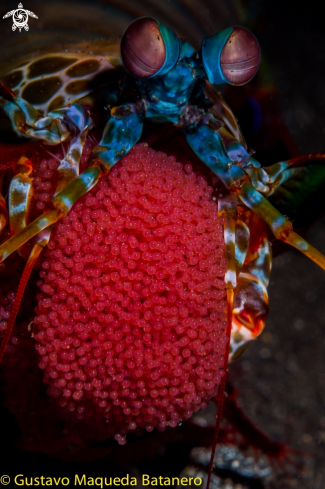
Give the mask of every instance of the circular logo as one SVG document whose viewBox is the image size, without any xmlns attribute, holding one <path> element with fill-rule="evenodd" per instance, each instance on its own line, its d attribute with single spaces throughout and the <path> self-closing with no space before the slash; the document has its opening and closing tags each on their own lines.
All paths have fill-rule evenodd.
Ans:
<svg viewBox="0 0 325 489">
<path fill-rule="evenodd" d="M 13 15 L 13 21 L 16 27 L 20 28 L 25 27 L 28 21 L 28 15 L 25 9 L 16 9 Z"/>
<path fill-rule="evenodd" d="M 0 478 L 0 483 L 3 485 L 8 485 L 10 482 L 10 477 L 7 475 L 2 475 Z"/>
</svg>

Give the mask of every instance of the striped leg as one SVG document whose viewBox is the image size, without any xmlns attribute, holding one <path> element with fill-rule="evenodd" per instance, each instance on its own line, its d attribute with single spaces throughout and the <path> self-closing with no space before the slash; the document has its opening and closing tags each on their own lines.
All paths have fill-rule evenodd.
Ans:
<svg viewBox="0 0 325 489">
<path fill-rule="evenodd" d="M 238 276 L 234 300 L 229 361 L 232 361 L 238 358 L 248 346 L 249 342 L 257 338 L 261 333 L 265 326 L 265 322 L 268 311 L 268 294 L 267 289 L 271 268 L 271 248 L 267 236 L 262 234 L 260 244 L 252 243 L 252 250 L 249 250 L 246 256 L 245 262 Z"/>
<path fill-rule="evenodd" d="M 227 339 L 224 364 L 223 368 L 224 374 L 222 378 L 217 399 L 217 408 L 216 421 L 213 444 L 208 473 L 207 488 L 209 488 L 210 481 L 213 467 L 213 463 L 217 444 L 224 401 L 227 374 L 229 358 L 229 353 L 233 314 L 234 292 L 237 283 L 236 276 L 235 232 L 235 228 L 237 213 L 236 198 L 230 195 L 219 200 L 218 205 L 218 215 L 224 219 L 224 235 L 226 247 L 227 271 L 225 277 L 227 292 L 227 327 L 226 331 Z"/>
<path fill-rule="evenodd" d="M 25 157 L 22 156 L 14 167 L 19 169 L 19 173 L 12 178 L 9 189 L 8 201 L 9 215 L 10 231 L 12 236 L 16 234 L 24 228 L 26 227 L 26 222 L 27 214 L 32 194 L 32 181 L 31 174 L 33 169 L 31 161 Z"/>
<path fill-rule="evenodd" d="M 273 207 L 272 204 L 249 183 L 244 183 L 237 196 L 242 200 L 242 202 L 246 205 L 266 222 L 274 234 L 276 238 L 287 243 L 300 251 L 313 261 L 325 271 L 325 257 L 305 240 L 292 230 L 292 223 Z"/>
<path fill-rule="evenodd" d="M 293 231 L 291 222 L 278 211 L 273 206 L 262 194 L 270 195 L 284 182 L 292 177 L 295 173 L 295 166 L 299 166 L 299 161 L 279 163 L 268 169 L 262 168 L 259 162 L 252 158 L 238 141 L 233 141 L 225 145 L 218 131 L 217 121 L 211 117 L 202 119 L 194 130 L 187 130 L 186 135 L 187 141 L 200 159 L 217 175 L 228 189 L 237 194 L 244 204 L 252 210 L 268 224 L 277 239 L 285 242 L 299 250 L 318 265 L 325 270 L 325 257 L 306 241 Z M 319 161 L 324 160 L 324 155 L 319 155 Z M 304 158 L 305 163 L 308 158 Z"/>
</svg>

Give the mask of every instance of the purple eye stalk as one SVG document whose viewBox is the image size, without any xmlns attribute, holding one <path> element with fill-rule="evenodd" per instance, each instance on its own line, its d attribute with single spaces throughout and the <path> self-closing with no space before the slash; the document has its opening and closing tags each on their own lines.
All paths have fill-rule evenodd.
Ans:
<svg viewBox="0 0 325 489">
<path fill-rule="evenodd" d="M 205 38 L 202 43 L 201 54 L 203 65 L 208 77 L 210 84 L 218 84 L 227 83 L 233 85 L 241 85 L 245 84 L 251 80 L 257 72 L 259 65 L 261 56 L 260 49 L 258 42 L 254 35 L 246 28 L 238 26 L 233 26 L 221 32 L 209 37 Z"/>
<path fill-rule="evenodd" d="M 155 19 L 150 17 L 143 17 L 136 20 L 129 25 L 122 37 L 120 47 L 121 58 L 125 68 L 132 76 L 143 79 L 150 78 L 156 75 L 162 75 L 168 72 L 177 62 L 179 55 L 179 42 L 177 36 L 171 29 L 167 29 L 164 25 Z"/>
</svg>

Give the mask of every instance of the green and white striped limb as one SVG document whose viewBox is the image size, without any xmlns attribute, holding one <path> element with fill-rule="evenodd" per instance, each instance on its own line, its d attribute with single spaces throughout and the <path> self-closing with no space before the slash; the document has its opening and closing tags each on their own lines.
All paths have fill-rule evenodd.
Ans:
<svg viewBox="0 0 325 489">
<path fill-rule="evenodd" d="M 54 210 L 47 211 L 0 246 L 0 263 L 32 238 L 42 231 L 55 223 L 67 214 L 77 200 L 87 193 L 92 187 L 96 185 L 102 173 L 100 166 L 93 166 L 86 169 L 81 175 L 76 178 L 53 198 Z"/>
<path fill-rule="evenodd" d="M 284 216 L 262 195 L 249 183 L 244 183 L 239 191 L 238 196 L 245 205 L 246 205 L 266 222 L 274 234 L 277 239 L 287 243 L 297 249 L 313 261 L 325 271 L 325 256 L 318 251 L 303 238 L 293 231 L 291 222 Z"/>
</svg>

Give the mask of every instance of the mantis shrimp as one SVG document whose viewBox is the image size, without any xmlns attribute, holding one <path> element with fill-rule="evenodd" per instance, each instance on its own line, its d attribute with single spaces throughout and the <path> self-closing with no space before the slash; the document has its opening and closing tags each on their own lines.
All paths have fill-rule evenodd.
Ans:
<svg viewBox="0 0 325 489">
<path fill-rule="evenodd" d="M 300 184 L 305 175 L 311 180 L 305 187 L 307 195 L 318 182 L 322 171 L 323 154 L 290 160 L 263 169 L 247 150 L 243 136 L 232 113 L 214 86 L 224 82 L 240 85 L 249 81 L 258 68 L 260 53 L 257 41 L 250 32 L 237 26 L 225 30 L 203 40 L 200 57 L 186 41 L 180 41 L 175 34 L 157 19 L 145 16 L 132 23 L 122 37 L 121 56 L 124 67 L 129 74 L 121 83 L 100 89 L 91 101 L 88 92 L 69 101 L 56 90 L 41 110 L 24 99 L 24 94 L 37 90 L 32 72 L 45 61 L 42 57 L 27 64 L 24 68 L 31 80 L 26 88 L 23 78 L 13 91 L 5 84 L 1 85 L 2 105 L 17 134 L 54 145 L 67 141 L 68 147 L 58 166 L 44 162 L 39 171 L 55 173 L 51 198 L 31 213 L 30 206 L 33 196 L 33 162 L 24 156 L 16 161 L 5 162 L 4 169 L 14 167 L 15 175 L 9 189 L 9 217 L 4 204 L 1 217 L 4 231 L 9 218 L 11 236 L 0 247 L 2 260 L 18 250 L 28 260 L 9 318 L 2 346 L 2 355 L 28 278 L 45 246 L 54 252 L 47 251 L 41 267 L 61 270 L 56 264 L 58 257 L 74 274 L 64 273 L 53 288 L 42 271 L 41 297 L 35 319 L 39 354 L 44 356 L 47 348 L 56 347 L 67 366 L 71 360 L 62 351 L 75 341 L 88 377 L 94 378 L 91 384 L 79 374 L 81 381 L 66 387 L 65 367 L 60 375 L 52 367 L 58 364 L 54 354 L 42 363 L 47 383 L 52 386 L 51 396 L 61 399 L 73 397 L 74 409 L 82 402 L 85 391 L 102 392 L 99 408 L 108 413 L 106 397 L 112 399 L 108 406 L 116 406 L 110 433 L 122 445 L 129 430 L 172 427 L 204 405 L 208 398 L 218 395 L 217 436 L 222 408 L 228 359 L 235 359 L 264 328 L 268 300 L 266 288 L 270 271 L 269 228 L 276 238 L 290 244 L 325 269 L 325 259 L 319 252 L 293 231 L 292 224 L 280 211 L 281 207 L 289 206 L 293 195 L 280 196 L 287 182 Z M 97 201 L 105 198 L 107 175 L 119 186 L 144 158 L 145 180 L 153 174 L 160 161 L 166 173 L 165 192 L 180 188 L 181 183 L 171 185 L 166 174 L 173 173 L 186 183 L 207 189 L 192 199 L 204 196 L 210 206 L 205 227 L 196 222 L 198 254 L 204 249 L 208 258 L 196 272 L 210 273 L 214 283 L 198 283 L 186 277 L 184 284 L 170 281 L 179 295 L 175 321 L 169 321 L 168 326 L 176 329 L 162 340 L 157 332 L 155 350 L 165 344 L 178 360 L 166 377 L 162 377 L 158 358 L 148 351 L 144 370 L 141 355 L 130 356 L 128 367 L 119 357 L 122 337 L 128 338 L 127 324 L 123 336 L 115 319 L 98 313 L 113 307 L 116 297 L 111 294 L 112 283 L 130 285 L 120 280 L 119 268 L 112 257 L 109 266 L 114 270 L 109 277 L 98 271 L 98 289 L 107 282 L 106 291 L 96 289 L 100 300 L 98 312 L 92 315 L 91 327 L 96 334 L 104 333 L 107 350 L 114 334 L 116 350 L 104 373 L 98 371 L 94 361 L 100 354 L 95 337 L 91 361 L 79 341 L 89 339 L 77 321 L 92 309 L 88 298 L 83 296 L 82 310 L 79 301 L 69 301 L 75 305 L 74 325 L 63 326 L 69 318 L 66 308 L 62 308 L 62 324 L 55 315 L 56 308 L 46 316 L 45 309 L 51 307 L 53 294 L 65 303 L 74 291 L 72 283 L 86 284 L 77 274 L 84 270 L 69 255 L 80 250 L 58 251 L 69 246 L 64 239 L 81 240 L 85 230 L 101 242 L 96 225 L 103 226 L 99 210 L 87 218 L 86 207 L 101 208 Z M 158 154 L 158 161 L 146 146 L 135 146 L 140 138 L 145 118 L 152 122 L 169 122 L 182 130 L 187 143 L 208 168 L 213 188 L 204 182 L 204 170 L 200 169 L 201 175 L 195 175 L 189 163 L 184 165 L 183 175 L 174 160 Z M 87 70 L 97 75 L 110 71 L 113 77 L 122 68 L 116 51 L 112 46 L 110 57 L 103 56 L 103 44 L 97 44 L 97 52 L 90 61 L 87 55 L 66 54 L 66 67 L 54 67 L 72 79 L 88 75 Z M 122 319 L 138 321 L 130 345 L 143 327 L 135 352 L 145 344 L 152 346 L 151 328 L 161 331 L 160 322 L 145 326 L 150 314 L 141 309 L 158 285 L 154 282 L 137 305 L 141 314 Z M 105 251 L 117 257 L 128 239 L 130 243 L 122 258 L 129 261 L 131 270 L 136 259 L 129 256 L 130 248 L 152 260 L 148 247 L 133 235 L 120 237 L 121 246 L 115 243 L 113 233 L 98 258 L 106 263 Z M 95 120 L 93 108 L 104 95 L 108 119 L 99 142 L 92 145 L 90 137 L 94 125 L 102 125 Z M 194 300 L 212 286 L 219 293 L 203 302 L 199 315 L 182 301 Z M 179 243 L 181 253 L 156 258 L 178 264 L 187 269 L 183 249 Z M 189 378 L 182 366 L 197 362 L 196 354 L 202 356 L 199 370 Z M 182 208 L 179 201 L 184 192 L 175 192 L 174 206 L 182 209 L 178 217 L 194 211 L 192 206 Z M 163 307 L 169 296 L 165 293 L 154 314 L 170 316 L 171 312 Z M 152 232 L 142 229 L 143 236 L 152 243 L 151 250 L 159 249 Z M 178 383 L 171 387 L 169 377 L 180 377 L 184 396 L 180 401 Z M 117 194 L 107 190 L 108 204 L 122 199 L 121 188 Z M 144 276 L 156 275 L 157 280 L 167 277 L 153 265 Z M 220 312 L 209 318 L 216 323 L 204 325 L 204 318 L 211 315 L 217 305 Z M 191 349 L 183 338 L 186 327 L 191 334 Z M 217 256 L 207 253 L 209 243 L 219 250 Z M 197 260 L 195 254 L 185 257 L 194 268 Z M 113 375 L 120 386 L 108 391 Z M 147 369 L 158 368 L 153 374 L 147 385 Z M 73 236 L 69 239 L 71 215 L 75 228 Z M 131 412 L 141 410 L 144 400 L 148 401 L 142 415 Z M 131 378 L 131 402 L 119 399 L 128 396 Z M 124 158 L 124 171 L 114 165 Z M 167 215 L 174 209 L 166 204 L 163 214 Z M 203 341 L 195 343 L 198 327 Z M 119 219 L 116 209 L 111 208 L 111 217 Z M 78 412 L 81 420 L 86 409 L 82 405 Z M 73 81 L 68 85 L 71 93 L 78 83 Z M 210 350 L 212 356 L 204 364 L 204 358 Z M 143 285 L 151 285 L 152 279 L 146 278 Z M 151 202 L 151 218 L 154 229 L 153 206 Z M 85 147 L 89 157 L 82 161 Z M 165 415 L 169 406 L 174 416 Z M 206 236 L 207 231 L 215 233 L 214 238 Z M 71 327 L 75 329 L 77 338 L 73 338 Z M 109 303 L 105 304 L 103 293 L 107 295 Z M 110 380 L 104 390 L 105 376 Z M 70 276 L 78 280 L 69 284 Z M 57 332 L 46 323 L 51 321 Z M 211 364 L 217 367 L 211 375 Z M 160 231 L 155 238 L 165 236 Z M 210 342 L 203 338 L 208 333 Z M 51 63 L 57 62 L 54 54 Z"/>
</svg>

